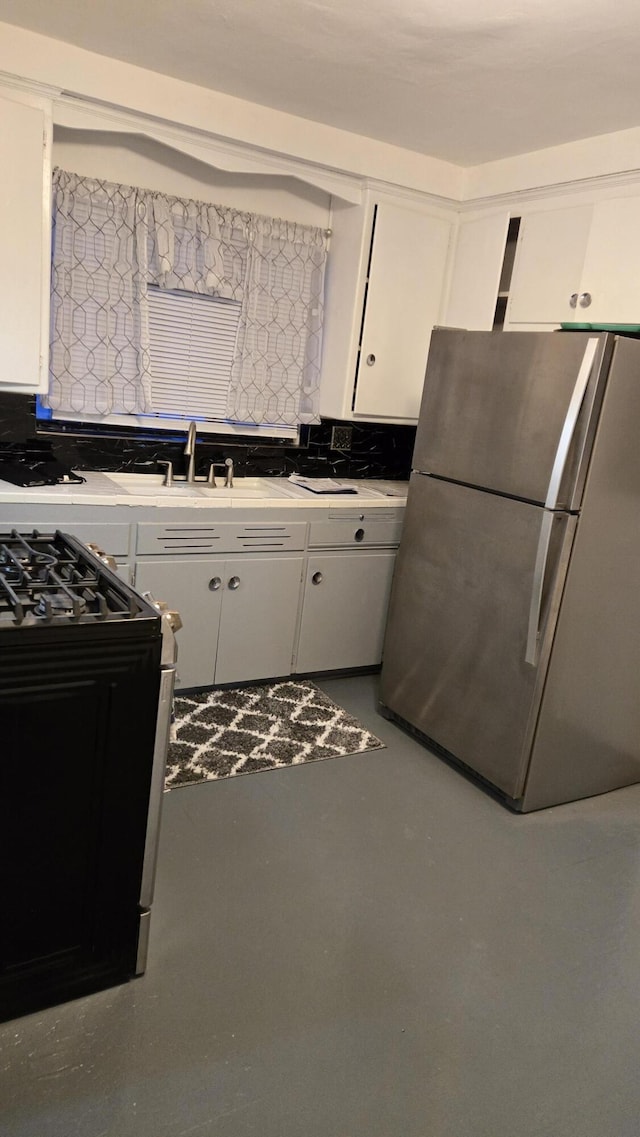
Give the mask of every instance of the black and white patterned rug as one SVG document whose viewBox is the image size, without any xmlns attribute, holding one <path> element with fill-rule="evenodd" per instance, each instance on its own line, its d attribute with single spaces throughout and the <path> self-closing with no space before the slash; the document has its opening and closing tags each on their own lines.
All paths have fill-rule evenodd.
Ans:
<svg viewBox="0 0 640 1137">
<path fill-rule="evenodd" d="M 175 696 L 175 723 L 169 748 L 165 788 L 173 787 L 383 748 L 383 743 L 310 681 L 290 681 Z"/>
</svg>

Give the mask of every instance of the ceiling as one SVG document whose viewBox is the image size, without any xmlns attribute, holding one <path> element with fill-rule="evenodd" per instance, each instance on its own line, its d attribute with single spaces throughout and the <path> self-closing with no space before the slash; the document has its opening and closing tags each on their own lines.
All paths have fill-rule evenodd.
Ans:
<svg viewBox="0 0 640 1137">
<path fill-rule="evenodd" d="M 637 0 L 441 0 L 111 0 L 107 5 L 85 0 L 0 0 L 0 20 L 171 76 L 465 166 L 640 125 L 640 5 Z"/>
</svg>

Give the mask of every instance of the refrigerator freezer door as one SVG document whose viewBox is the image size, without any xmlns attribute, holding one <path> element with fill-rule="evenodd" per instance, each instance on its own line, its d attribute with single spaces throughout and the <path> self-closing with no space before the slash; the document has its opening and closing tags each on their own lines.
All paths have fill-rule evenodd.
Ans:
<svg viewBox="0 0 640 1137">
<path fill-rule="evenodd" d="M 596 416 L 601 401 L 613 340 L 605 334 L 585 333 L 468 332 L 436 328 L 432 337 L 413 460 L 416 470 L 542 504 L 548 502 L 550 508 L 579 509 L 581 492 Z"/>
<path fill-rule="evenodd" d="M 522 791 L 548 655 L 576 520 L 566 513 L 552 514 L 552 529 L 546 553 L 542 589 L 536 583 L 536 566 L 541 569 L 539 550 L 548 512 L 537 506 L 414 473 L 411 479 L 403 536 L 394 577 L 383 660 L 381 703 L 510 797 L 517 800 Z M 535 598 L 537 641 L 534 664 L 530 663 L 532 597 Z"/>
</svg>

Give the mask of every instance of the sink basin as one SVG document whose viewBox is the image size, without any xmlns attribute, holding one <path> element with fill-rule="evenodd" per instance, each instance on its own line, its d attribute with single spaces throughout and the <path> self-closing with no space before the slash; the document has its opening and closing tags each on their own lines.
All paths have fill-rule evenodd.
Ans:
<svg viewBox="0 0 640 1137">
<path fill-rule="evenodd" d="M 120 490 L 132 495 L 171 499 L 182 498 L 203 499 L 212 504 L 216 501 L 240 499 L 257 500 L 293 496 L 288 488 L 278 485 L 278 479 L 267 479 L 256 477 L 245 477 L 236 479 L 232 487 L 226 487 L 222 480 L 214 487 L 209 486 L 203 479 L 191 484 L 175 480 L 171 486 L 164 486 L 164 476 L 160 474 L 126 473 L 108 473 L 108 477 Z"/>
<path fill-rule="evenodd" d="M 235 479 L 233 487 L 226 487 L 222 481 L 215 487 L 211 487 L 205 484 L 199 487 L 200 492 L 212 499 L 218 497 L 264 499 L 285 496 L 280 487 L 265 479 L 249 477 Z"/>
<path fill-rule="evenodd" d="M 196 497 L 200 495 L 198 489 L 194 484 L 176 483 L 169 487 L 163 484 L 163 475 L 127 473 L 109 473 L 108 477 L 122 490 L 135 495 L 150 496 L 156 497 L 161 496 L 169 496 Z"/>
</svg>

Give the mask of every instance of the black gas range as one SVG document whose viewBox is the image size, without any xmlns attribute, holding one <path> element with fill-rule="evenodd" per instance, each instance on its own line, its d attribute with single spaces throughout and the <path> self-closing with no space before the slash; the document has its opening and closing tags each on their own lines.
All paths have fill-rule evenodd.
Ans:
<svg viewBox="0 0 640 1137">
<path fill-rule="evenodd" d="M 68 533 L 0 532 L 0 889 L 3 899 L 3 918 L 0 922 L 0 1019 L 6 1019 L 121 982 L 144 970 L 155 862 L 155 851 L 175 670 L 175 649 L 159 607 L 137 594 L 97 555 Z"/>
<path fill-rule="evenodd" d="M 104 636 L 106 632 L 96 630 L 103 624 L 135 622 L 136 636 L 141 632 L 140 621 L 151 621 L 151 627 L 145 630 L 159 633 L 159 612 L 116 575 L 108 557 L 98 554 L 72 536 L 59 532 L 44 534 L 35 531 L 25 534 L 14 530 L 7 533 L 0 532 L 0 632 L 4 637 L 16 642 L 22 642 L 9 634 L 12 628 L 17 636 L 22 629 L 45 629 L 50 640 L 54 639 L 50 630 L 74 629 L 71 634 L 77 636 L 76 628 L 81 624 L 86 630 L 82 634 Z"/>
</svg>

